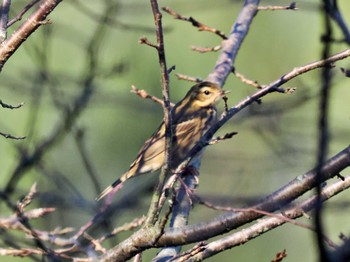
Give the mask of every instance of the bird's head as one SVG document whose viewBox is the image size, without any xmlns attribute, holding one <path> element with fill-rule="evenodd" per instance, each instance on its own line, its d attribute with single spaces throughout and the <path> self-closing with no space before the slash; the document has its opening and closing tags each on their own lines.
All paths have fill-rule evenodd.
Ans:
<svg viewBox="0 0 350 262">
<path fill-rule="evenodd" d="M 214 105 L 224 96 L 229 92 L 224 90 L 223 90 L 217 85 L 213 83 L 205 81 L 193 86 L 187 94 L 186 97 L 189 97 L 193 107 L 197 107 L 201 108 L 210 106 Z"/>
</svg>

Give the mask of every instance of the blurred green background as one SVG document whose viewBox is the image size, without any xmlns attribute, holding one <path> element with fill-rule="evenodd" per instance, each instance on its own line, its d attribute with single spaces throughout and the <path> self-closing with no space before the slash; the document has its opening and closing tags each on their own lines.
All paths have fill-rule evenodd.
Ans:
<svg viewBox="0 0 350 262">
<path fill-rule="evenodd" d="M 30 151 L 54 132 L 62 121 L 65 109 L 72 108 L 74 100 L 86 86 L 85 78 L 89 73 L 88 52 L 92 42 L 95 67 L 92 92 L 85 108 L 78 117 L 77 121 L 43 157 L 40 166 L 26 171 L 18 182 L 13 201 L 25 194 L 33 183 L 37 181 L 40 194 L 30 207 L 41 206 L 57 207 L 56 212 L 34 222 L 35 226 L 44 230 L 52 230 L 57 227 L 71 226 L 78 228 L 89 219 L 96 210 L 95 198 L 99 190 L 89 177 L 78 149 L 76 134 L 78 129 L 84 132 L 83 143 L 90 163 L 98 177 L 102 189 L 128 169 L 142 143 L 150 136 L 162 119 L 162 108 L 149 100 L 143 100 L 130 92 L 131 84 L 161 98 L 160 73 L 157 54 L 151 47 L 138 44 L 138 39 L 144 35 L 151 41 L 155 41 L 153 16 L 148 1 L 86 1 L 63 1 L 50 16 L 51 24 L 39 28 L 6 63 L 1 74 L 1 88 L 0 99 L 9 104 L 26 103 L 22 108 L 15 110 L 0 109 L 0 131 L 18 136 L 27 136 L 26 140 L 15 141 L 0 137 L 1 158 L 0 184 L 5 186 L 18 162 L 21 148 Z M 235 131 L 240 133 L 232 139 L 209 147 L 203 157 L 198 193 L 218 203 L 239 207 L 251 200 L 268 194 L 313 167 L 316 161 L 318 102 L 320 86 L 320 70 L 316 70 L 285 84 L 298 89 L 291 95 L 271 94 L 264 98 L 262 104 L 249 107 L 233 118 L 218 134 Z M 319 59 L 321 55 L 320 37 L 324 30 L 323 18 L 319 11 L 319 0 L 298 2 L 299 11 L 264 11 L 258 13 L 237 57 L 235 67 L 237 71 L 262 84 L 271 83 L 293 68 Z M 176 79 L 175 72 L 205 79 L 214 67 L 218 53 L 201 54 L 191 50 L 191 46 L 211 47 L 220 44 L 220 38 L 207 32 L 200 32 L 189 24 L 164 14 L 165 45 L 168 66 L 176 65 L 176 70 L 170 76 L 171 101 L 175 102 L 181 99 L 192 84 Z M 286 249 L 288 256 L 285 261 L 312 261 L 316 260 L 314 236 L 311 232 L 293 225 L 286 225 L 241 246 L 213 257 L 210 261 L 271 261 L 277 252 Z M 349 59 L 335 64 L 330 110 L 330 157 L 349 145 L 350 98 L 349 81 L 340 72 L 339 67 L 349 68 Z M 168 6 L 185 16 L 192 16 L 203 23 L 228 33 L 244 1 L 219 0 L 171 1 L 159 1 L 159 6 Z M 113 220 L 114 227 L 134 217 L 141 216 L 147 211 L 150 194 L 158 176 L 154 174 L 128 181 L 114 200 L 124 204 Z M 325 217 L 327 235 L 337 243 L 339 232 L 349 233 L 349 193 L 343 193 L 327 203 Z M 255 91 L 253 87 L 245 85 L 232 75 L 228 79 L 224 88 L 231 91 L 228 104 L 232 106 Z M 201 206 L 194 206 L 189 223 L 195 223 L 219 214 Z M 339 0 L 340 8 L 350 25 L 350 2 Z M 113 20 L 108 25 L 101 26 L 100 17 L 108 9 Z M 21 10 L 27 1 L 16 1 L 13 5 L 12 16 Z M 289 5 L 289 1 L 262 1 L 262 4 Z M 349 47 L 344 44 L 333 45 L 332 54 Z M 156 251 L 152 250 L 144 253 L 144 261 L 149 261 Z M 0 214 L 6 216 L 12 213 L 2 203 Z M 20 261 L 1 256 L 0 261 Z M 339 40 L 342 34 L 336 29 L 335 35 Z M 95 236 L 105 233 L 104 227 Z M 311 222 L 302 217 L 301 222 Z"/>
</svg>

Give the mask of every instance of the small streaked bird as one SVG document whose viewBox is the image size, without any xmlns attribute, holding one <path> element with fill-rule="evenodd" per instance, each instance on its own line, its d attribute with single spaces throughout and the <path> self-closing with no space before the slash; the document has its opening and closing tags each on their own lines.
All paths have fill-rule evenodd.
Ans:
<svg viewBox="0 0 350 262">
<path fill-rule="evenodd" d="M 215 104 L 228 92 L 223 90 L 215 84 L 206 81 L 194 85 L 188 92 L 185 97 L 174 106 L 171 111 L 173 134 L 170 156 L 171 160 L 169 169 L 173 170 L 183 161 L 187 154 L 200 139 L 203 134 L 217 121 Z M 144 144 L 141 148 L 135 160 L 131 165 L 128 171 L 125 173 L 111 185 L 104 190 L 97 198 L 98 201 L 103 198 L 119 185 L 128 179 L 142 174 L 155 171 L 161 168 L 164 162 L 165 154 L 165 126 L 163 121 L 158 129 L 154 133 Z"/>
</svg>

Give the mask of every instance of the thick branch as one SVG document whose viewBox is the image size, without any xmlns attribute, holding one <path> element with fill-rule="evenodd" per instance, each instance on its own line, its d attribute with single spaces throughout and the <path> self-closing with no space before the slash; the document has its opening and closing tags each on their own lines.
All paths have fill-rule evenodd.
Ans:
<svg viewBox="0 0 350 262">
<path fill-rule="evenodd" d="M 160 239 L 158 240 L 157 245 L 161 246 L 168 245 L 175 245 L 192 243 L 208 239 L 208 238 L 225 233 L 231 230 L 256 219 L 263 215 L 251 212 L 244 213 L 227 213 L 222 215 L 211 221 L 183 227 L 179 229 L 172 229 L 166 230 Z M 268 196 L 251 208 L 272 212 L 297 198 L 314 187 L 316 186 L 316 173 L 314 169 L 305 174 L 296 178 L 275 192 Z M 350 145 L 342 151 L 326 162 L 321 171 L 321 178 L 323 182 L 333 177 L 350 165 Z"/>
<path fill-rule="evenodd" d="M 259 220 L 258 222 L 250 227 L 218 240 L 210 243 L 202 247 L 202 251 L 185 261 L 198 261 L 212 256 L 223 251 L 245 243 L 277 227 L 289 222 L 296 222 L 292 220 L 303 216 L 304 212 L 308 212 L 316 206 L 318 200 L 316 196 L 312 196 L 296 206 L 283 211 L 283 215 L 278 215 Z M 321 201 L 325 201 L 350 187 L 350 177 L 348 177 L 343 181 L 339 180 L 334 184 L 323 189 L 321 195 Z M 334 260 L 337 261 L 344 261 L 342 260 Z M 315 231 L 312 227 L 311 230 Z M 323 236 L 323 242 L 325 239 Z"/>
<path fill-rule="evenodd" d="M 167 229 L 155 243 L 158 235 L 160 233 L 156 227 L 144 228 L 134 234 L 129 238 L 110 250 L 102 257 L 100 261 L 124 261 L 131 258 L 134 255 L 148 248 L 155 247 L 171 246 L 187 244 L 201 241 L 227 232 L 252 221 L 262 216 L 261 214 L 254 212 L 230 212 L 217 217 L 211 221 L 178 228 Z M 314 169 L 307 173 L 296 178 L 283 187 L 263 199 L 258 203 L 250 208 L 272 212 L 282 207 L 316 186 L 316 174 Z M 322 179 L 324 181 L 333 177 L 350 165 L 350 145 L 348 147 L 327 161 L 321 171 Z"/>
<path fill-rule="evenodd" d="M 260 0 L 246 0 L 243 8 L 236 20 L 232 28 L 228 39 L 223 41 L 223 47 L 220 55 L 217 61 L 214 69 L 207 78 L 207 80 L 218 84 L 222 87 L 231 70 L 232 66 L 234 65 L 236 56 L 241 45 L 248 32 L 253 19 L 257 12 L 257 10 Z"/>
</svg>

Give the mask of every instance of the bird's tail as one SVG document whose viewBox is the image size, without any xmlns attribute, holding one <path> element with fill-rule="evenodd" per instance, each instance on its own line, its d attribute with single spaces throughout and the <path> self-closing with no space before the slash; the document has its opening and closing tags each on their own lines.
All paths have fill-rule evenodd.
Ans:
<svg viewBox="0 0 350 262">
<path fill-rule="evenodd" d="M 115 188 L 123 182 L 121 179 L 117 179 L 113 184 L 109 186 L 97 197 L 96 198 L 97 201 L 99 201 L 107 195 Z"/>
</svg>

